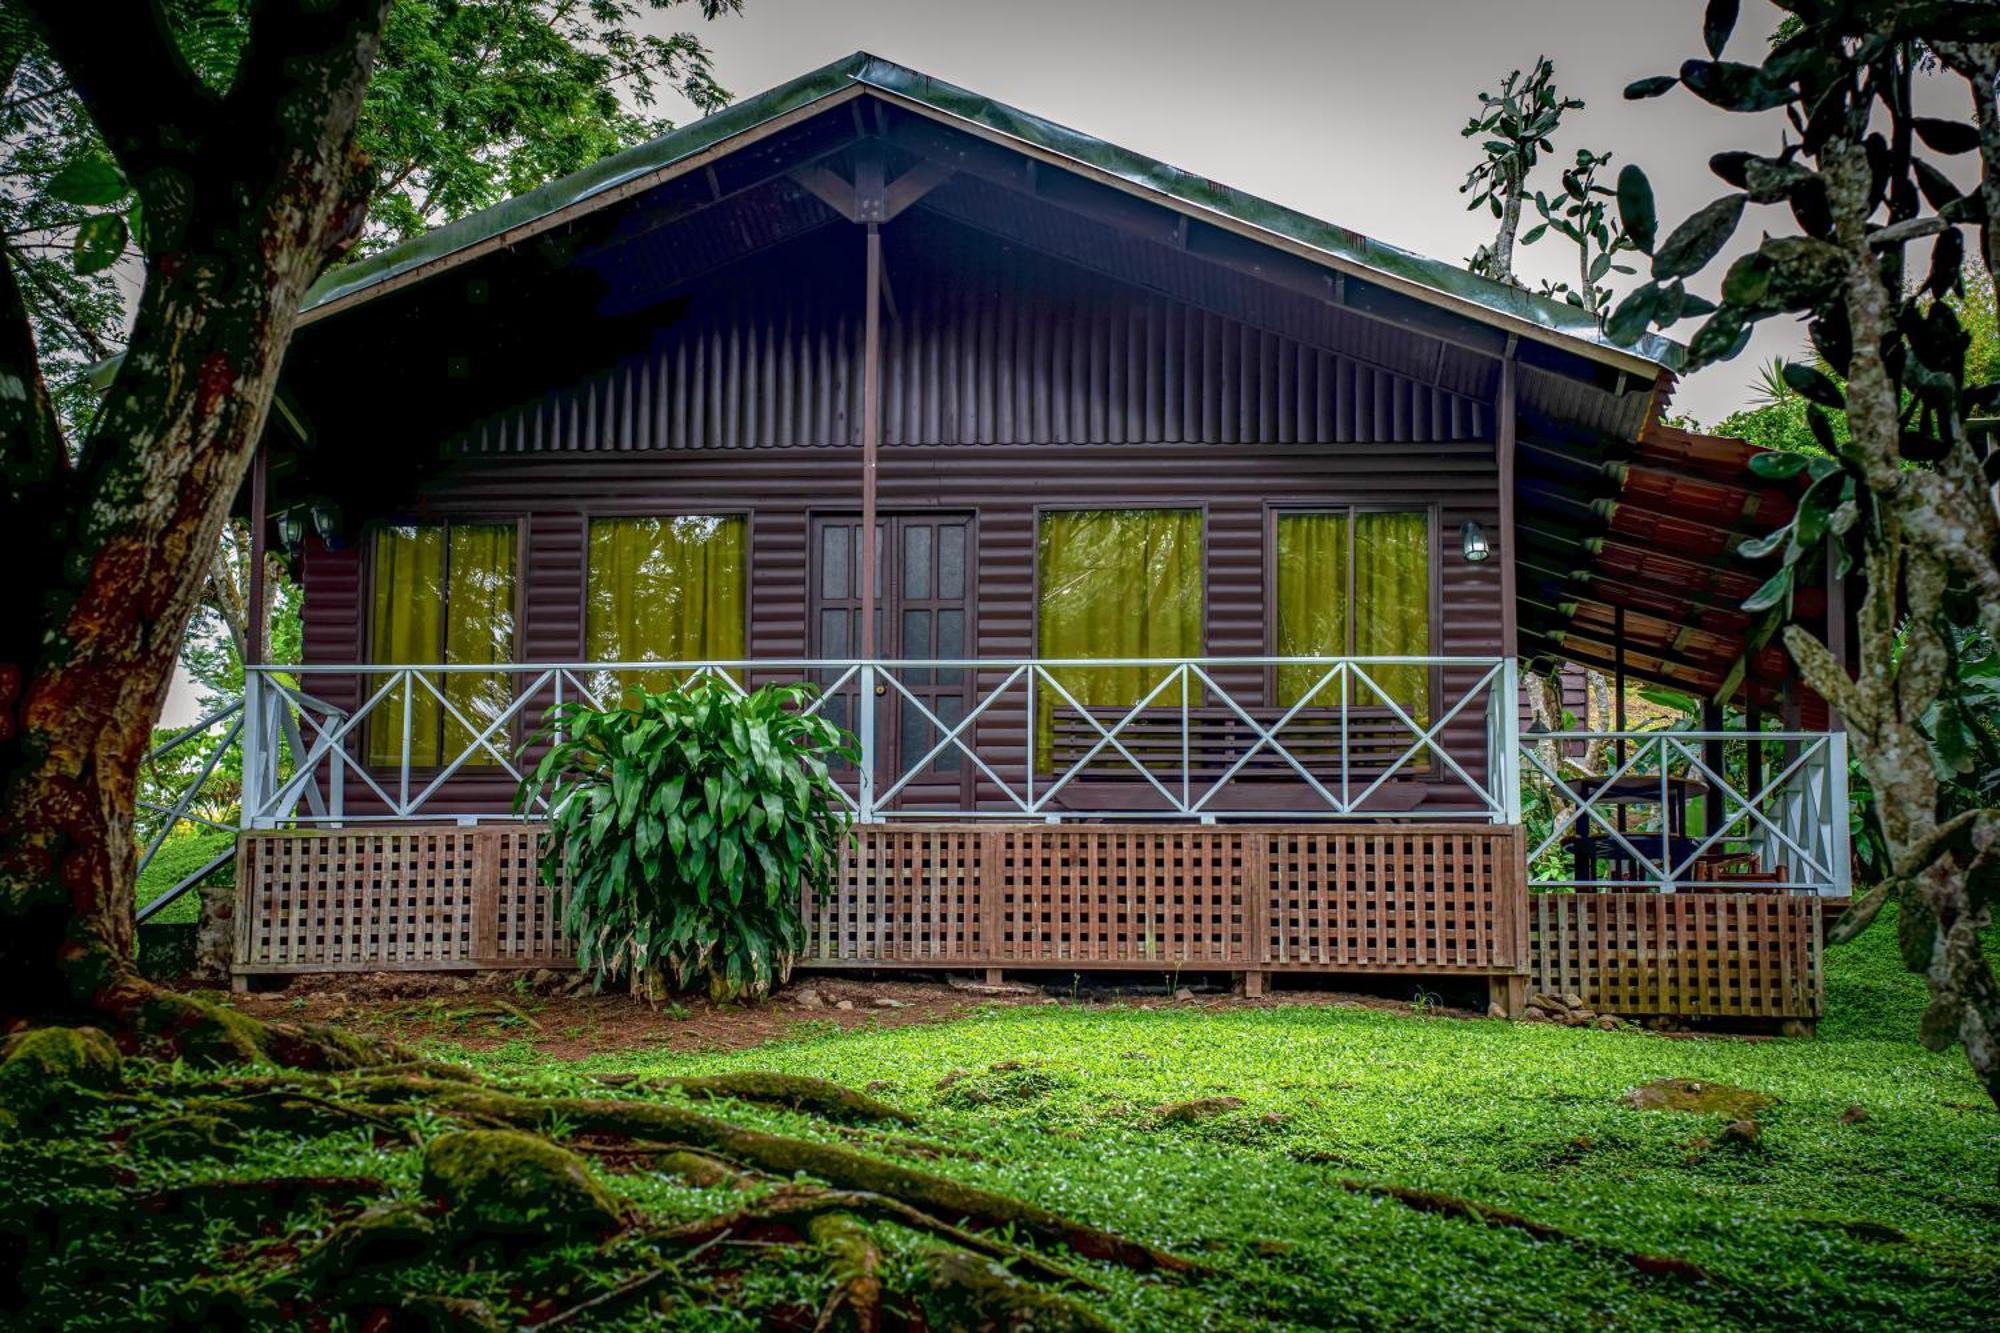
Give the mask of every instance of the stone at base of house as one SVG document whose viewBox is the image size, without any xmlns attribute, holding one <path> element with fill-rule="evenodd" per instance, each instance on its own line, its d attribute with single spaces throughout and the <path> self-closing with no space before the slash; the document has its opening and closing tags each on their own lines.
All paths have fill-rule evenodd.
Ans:
<svg viewBox="0 0 2000 1333">
<path fill-rule="evenodd" d="M 198 886 L 199 913 L 191 974 L 197 979 L 219 981 L 230 980 L 234 951 L 234 920 L 237 898 L 236 886 L 232 883 L 211 883 Z"/>
</svg>

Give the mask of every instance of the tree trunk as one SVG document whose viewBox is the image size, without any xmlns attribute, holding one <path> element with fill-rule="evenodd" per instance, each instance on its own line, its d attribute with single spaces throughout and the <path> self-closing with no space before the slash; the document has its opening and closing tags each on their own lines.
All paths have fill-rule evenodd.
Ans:
<svg viewBox="0 0 2000 1333">
<path fill-rule="evenodd" d="M 53 49 L 87 93 L 86 105 L 145 202 L 150 235 L 146 280 L 125 359 L 77 461 L 41 454 L 34 484 L 5 491 L 8 569 L 25 613 L 0 632 L 0 1020 L 114 1007 L 135 988 L 132 961 L 136 777 L 224 522 L 261 433 L 302 295 L 360 218 L 352 133 L 388 0 L 261 8 L 228 98 L 172 81 L 182 67 L 164 32 L 112 43 L 62 0 L 47 0 L 39 17 Z M 40 388 L 33 356 L 15 347 L 5 372 L 21 372 Z M 7 439 L 6 462 L 30 455 Z"/>
<path fill-rule="evenodd" d="M 1510 176 L 1504 189 L 1502 215 L 1493 247 L 1493 270 L 1491 274 L 1496 280 L 1515 286 L 1520 285 L 1511 264 L 1521 215 L 1521 196 L 1524 180 Z"/>
</svg>

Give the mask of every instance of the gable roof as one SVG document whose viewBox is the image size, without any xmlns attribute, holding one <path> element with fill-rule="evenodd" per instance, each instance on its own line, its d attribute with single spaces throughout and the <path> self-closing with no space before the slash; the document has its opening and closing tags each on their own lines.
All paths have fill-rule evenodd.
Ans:
<svg viewBox="0 0 2000 1333">
<path fill-rule="evenodd" d="M 1674 370 L 1682 363 L 1680 346 L 1650 333 L 1628 349 L 1610 342 L 1593 317 L 1574 307 L 1469 273 L 1447 262 L 1426 258 L 1146 157 L 865 52 L 857 52 L 643 144 L 602 159 L 584 169 L 324 275 L 307 294 L 303 312 L 314 320 L 472 258 L 495 245 L 512 244 L 578 215 L 631 196 L 791 122 L 868 91 L 950 123 L 1037 153 L 1183 213 L 1215 221 L 1341 270 L 1362 275 L 1434 305 L 1631 370 Z"/>
</svg>

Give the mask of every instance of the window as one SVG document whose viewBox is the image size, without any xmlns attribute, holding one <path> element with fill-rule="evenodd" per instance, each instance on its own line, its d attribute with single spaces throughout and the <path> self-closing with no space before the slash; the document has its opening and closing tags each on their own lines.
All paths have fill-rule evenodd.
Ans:
<svg viewBox="0 0 2000 1333">
<path fill-rule="evenodd" d="M 1339 510 L 1283 513 L 1276 515 L 1276 654 L 1280 656 L 1428 656 L 1431 652 L 1431 523 L 1428 511 Z M 1366 668 L 1377 685 L 1418 723 L 1428 723 L 1430 670 L 1424 665 L 1386 665 Z M 1293 665 L 1278 668 L 1279 705 L 1290 708 L 1318 683 L 1325 671 L 1312 665 Z M 1380 700 L 1363 685 L 1349 683 L 1347 698 L 1355 706 L 1380 706 Z M 1319 691 L 1310 702 L 1324 707 L 1339 704 L 1341 686 L 1336 680 Z"/>
<path fill-rule="evenodd" d="M 598 518 L 589 527 L 587 580 L 586 653 L 591 660 L 610 662 L 733 660 L 745 657 L 746 520 L 741 516 Z M 659 690 L 668 683 L 659 673 L 604 673 L 592 685 L 603 696 L 643 686 Z"/>
<path fill-rule="evenodd" d="M 1183 658 L 1200 656 L 1203 638 L 1202 515 L 1198 509 L 1053 512 L 1043 515 L 1038 536 L 1038 655 L 1044 658 Z M 1050 673 L 1078 703 L 1089 708 L 1135 705 L 1160 681 L 1160 671 L 1144 667 L 1071 668 Z M 1045 689 L 1038 719 L 1038 764 L 1049 766 L 1056 703 L 1075 712 Z M 1179 691 L 1170 689 L 1172 706 L 1179 707 Z"/>
<path fill-rule="evenodd" d="M 512 523 L 454 523 L 382 527 L 372 542 L 373 598 L 369 661 L 387 665 L 501 665 L 513 660 L 515 644 L 516 526 Z M 506 671 L 438 673 L 428 679 L 439 693 L 412 679 L 408 693 L 397 687 L 368 716 L 367 762 L 380 767 L 401 766 L 407 705 L 410 765 L 433 768 L 454 760 L 511 705 L 511 685 Z M 496 756 L 481 745 L 464 761 L 469 765 L 498 765 Z M 508 742 L 503 732 L 488 738 L 504 753 Z"/>
</svg>

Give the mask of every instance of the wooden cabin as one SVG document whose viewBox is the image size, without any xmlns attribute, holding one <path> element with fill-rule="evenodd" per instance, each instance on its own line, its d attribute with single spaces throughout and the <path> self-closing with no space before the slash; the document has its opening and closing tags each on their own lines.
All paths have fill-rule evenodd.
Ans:
<svg viewBox="0 0 2000 1333">
<path fill-rule="evenodd" d="M 835 902 L 813 906 L 820 964 L 1109 967 L 1468 972 L 1490 975 L 1507 1003 L 1530 969 L 1517 672 L 1574 661 L 1814 726 L 1825 720 L 1737 605 L 1764 577 L 1733 549 L 1789 512 L 1789 484 L 1750 477 L 1747 446 L 1662 425 L 1679 350 L 1657 337 L 1619 348 L 1581 313 L 1289 211 L 861 53 L 504 204 L 327 275 L 309 298 L 246 502 L 259 538 L 283 543 L 304 585 L 304 669 L 249 673 L 243 970 L 545 962 L 563 953 L 554 907 L 532 876 L 533 830 L 511 815 L 523 745 L 549 704 L 714 673 L 743 685 L 809 679 L 867 752 L 848 780 L 862 835 Z M 1825 590 L 1805 590 L 1799 613 L 1826 616 Z"/>
</svg>

